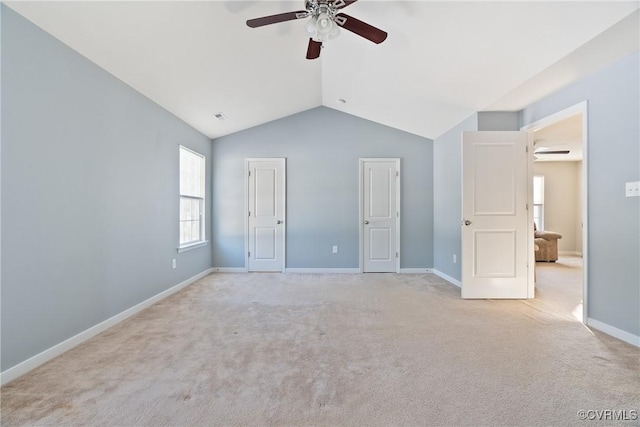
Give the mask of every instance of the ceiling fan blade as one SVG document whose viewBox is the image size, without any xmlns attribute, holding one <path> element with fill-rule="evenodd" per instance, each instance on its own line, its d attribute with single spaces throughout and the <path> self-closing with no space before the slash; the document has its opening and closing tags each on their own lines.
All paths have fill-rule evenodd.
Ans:
<svg viewBox="0 0 640 427">
<path fill-rule="evenodd" d="M 333 4 L 336 9 L 341 9 L 346 7 L 353 3 L 354 3 L 358 0 L 334 0 Z"/>
<path fill-rule="evenodd" d="M 534 152 L 535 155 L 552 154 L 569 154 L 570 152 L 570 150 L 556 150 L 554 151 L 550 150 L 546 150 L 544 151 L 540 151 Z"/>
<path fill-rule="evenodd" d="M 320 55 L 322 44 L 322 42 L 320 42 L 314 41 L 311 37 L 309 40 L 308 48 L 306 56 L 306 59 L 317 59 Z"/>
<path fill-rule="evenodd" d="M 364 22 L 343 13 L 336 14 L 336 23 L 346 29 L 377 44 L 381 43 L 386 39 L 388 34 L 385 32 Z"/>
<path fill-rule="evenodd" d="M 309 16 L 309 12 L 302 10 L 304 11 L 296 11 L 278 14 L 247 20 L 246 23 L 249 27 L 254 28 L 272 24 L 277 23 L 293 20 L 305 18 Z"/>
</svg>

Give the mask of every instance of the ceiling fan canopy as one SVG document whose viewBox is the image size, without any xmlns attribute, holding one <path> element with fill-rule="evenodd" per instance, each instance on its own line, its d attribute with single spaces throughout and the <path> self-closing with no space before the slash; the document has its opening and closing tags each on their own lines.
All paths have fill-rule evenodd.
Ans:
<svg viewBox="0 0 640 427">
<path fill-rule="evenodd" d="M 337 37 L 340 32 L 340 27 L 378 44 L 384 41 L 387 37 L 387 33 L 366 23 L 341 12 L 342 9 L 358 0 L 306 0 L 304 10 L 283 13 L 246 20 L 247 25 L 252 28 L 293 20 L 310 18 L 305 27 L 306 31 L 309 36 L 309 41 L 306 58 L 315 59 L 319 57 L 323 42 Z"/>
</svg>

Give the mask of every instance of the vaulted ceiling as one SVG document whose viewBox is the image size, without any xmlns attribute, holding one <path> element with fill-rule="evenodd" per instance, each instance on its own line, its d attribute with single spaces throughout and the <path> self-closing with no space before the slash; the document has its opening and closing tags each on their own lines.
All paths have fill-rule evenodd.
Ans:
<svg viewBox="0 0 640 427">
<path fill-rule="evenodd" d="M 390 33 L 380 46 L 345 30 L 338 38 L 326 42 L 319 60 L 305 60 L 308 39 L 304 29 L 306 20 L 291 21 L 253 29 L 244 24 L 247 19 L 305 8 L 301 1 L 216 1 L 170 2 L 166 1 L 116 2 L 6 2 L 10 7 L 212 139 L 321 105 L 433 139 L 478 110 L 519 110 L 549 90 L 549 82 L 558 76 L 549 71 L 583 50 L 591 57 L 590 68 L 602 65 L 614 55 L 596 55 L 582 48 L 639 8 L 639 1 L 502 2 L 472 1 L 390 1 L 360 0 L 343 11 Z M 590 67 L 564 72 L 563 85 L 580 76 Z M 331 123 L 318 123 L 318 129 L 331 131 Z M 619 46 L 621 41 L 610 37 L 611 46 Z M 222 112 L 226 120 L 215 119 L 214 114 Z M 584 58 L 574 58 L 574 64 L 584 64 Z"/>
</svg>

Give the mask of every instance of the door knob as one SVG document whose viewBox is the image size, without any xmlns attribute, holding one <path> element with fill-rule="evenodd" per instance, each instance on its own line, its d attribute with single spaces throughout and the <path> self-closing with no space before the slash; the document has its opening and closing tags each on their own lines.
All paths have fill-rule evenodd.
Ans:
<svg viewBox="0 0 640 427">
<path fill-rule="evenodd" d="M 464 225 L 467 226 L 471 225 L 473 223 L 469 220 L 464 220 Z"/>
<path fill-rule="evenodd" d="M 283 222 L 284 221 L 278 220 L 277 219 L 277 224 L 282 224 Z"/>
<path fill-rule="evenodd" d="M 368 225 L 369 223 L 368 219 L 367 221 L 366 219 L 364 222 L 365 225 Z"/>
</svg>

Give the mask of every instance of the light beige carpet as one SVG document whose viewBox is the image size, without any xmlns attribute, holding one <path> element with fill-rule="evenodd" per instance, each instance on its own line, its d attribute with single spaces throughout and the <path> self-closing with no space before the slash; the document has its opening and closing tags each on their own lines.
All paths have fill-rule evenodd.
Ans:
<svg viewBox="0 0 640 427">
<path fill-rule="evenodd" d="M 409 275 L 213 274 L 2 388 L 2 425 L 117 425 L 121 426 L 204 425 L 610 425 L 620 422 L 581 421 L 576 413 L 581 410 L 625 410 L 628 419 L 640 408 L 640 349 L 591 330 L 542 301 L 461 301 L 459 289 L 430 274 Z M 626 421 L 621 424 L 638 425 L 639 421 Z"/>
</svg>

